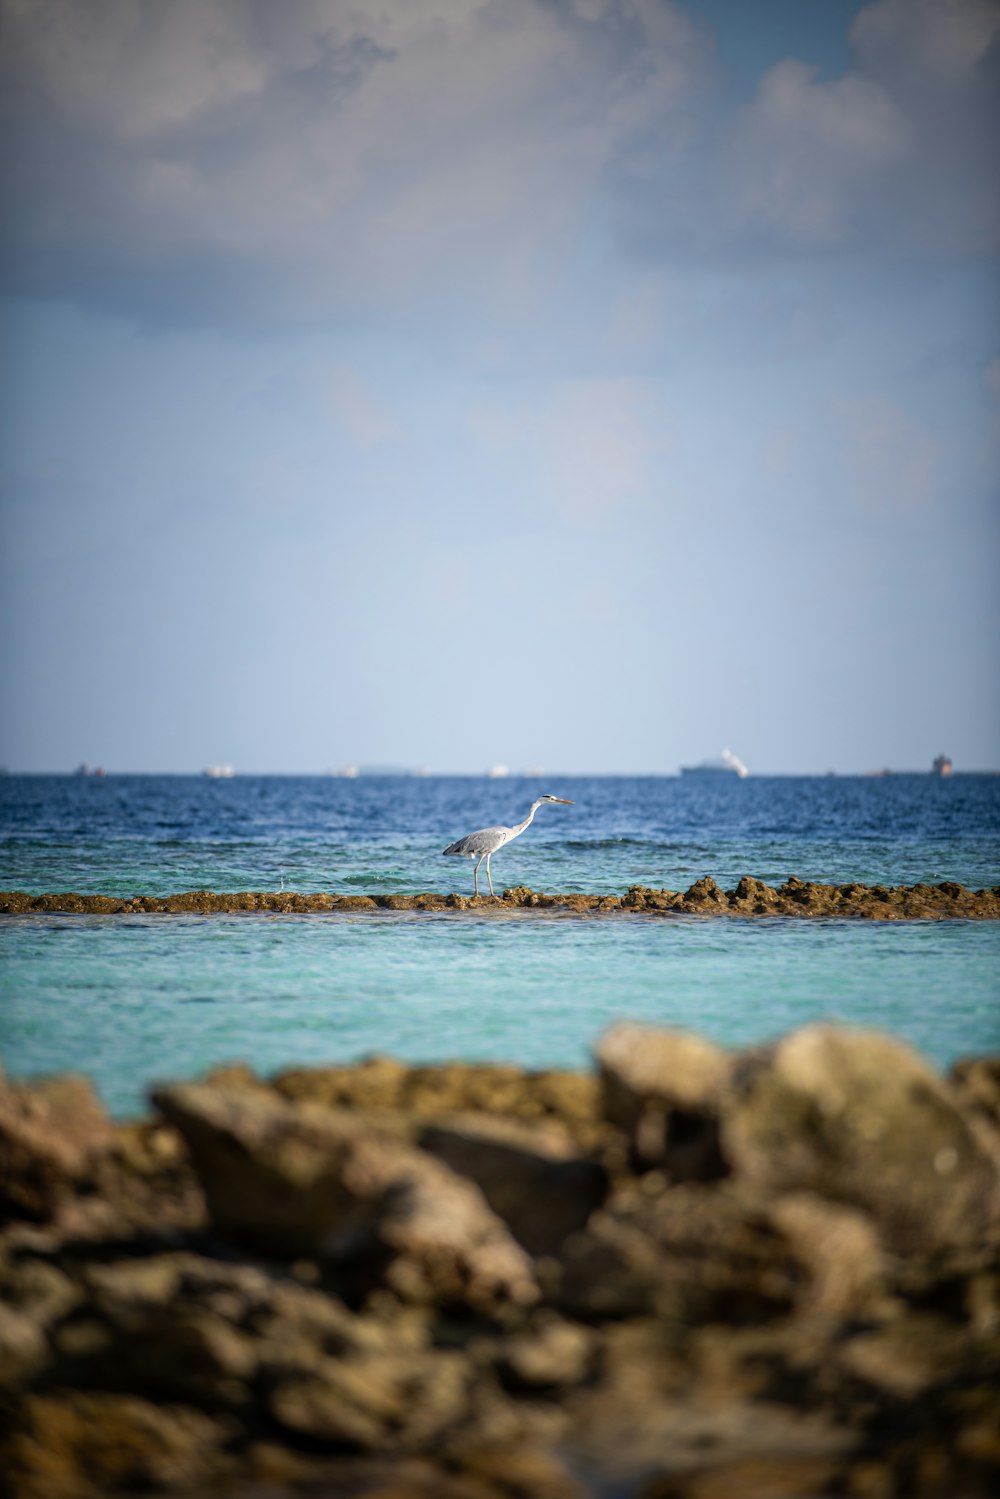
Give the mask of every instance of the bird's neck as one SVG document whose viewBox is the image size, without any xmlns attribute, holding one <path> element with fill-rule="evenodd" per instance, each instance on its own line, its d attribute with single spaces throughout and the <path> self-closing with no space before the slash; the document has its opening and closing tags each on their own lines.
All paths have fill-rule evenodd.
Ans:
<svg viewBox="0 0 1000 1499">
<path fill-rule="evenodd" d="M 520 823 L 516 825 L 512 831 L 514 835 L 522 833 L 532 821 L 538 807 L 542 804 L 541 800 L 536 800 L 532 805 L 526 818 Z"/>
</svg>

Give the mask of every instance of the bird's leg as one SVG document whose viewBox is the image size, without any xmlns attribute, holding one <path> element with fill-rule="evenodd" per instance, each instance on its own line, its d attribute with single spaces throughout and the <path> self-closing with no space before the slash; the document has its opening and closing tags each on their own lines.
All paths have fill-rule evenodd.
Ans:
<svg viewBox="0 0 1000 1499">
<path fill-rule="evenodd" d="M 478 878 L 480 865 L 481 865 L 485 856 L 483 854 L 477 862 L 474 869 L 475 881 L 475 894 L 478 898 L 479 893 Z"/>
<path fill-rule="evenodd" d="M 486 859 L 486 871 L 491 897 L 494 896 L 494 891 L 492 885 L 490 870 L 490 856 L 487 852 Z"/>
</svg>

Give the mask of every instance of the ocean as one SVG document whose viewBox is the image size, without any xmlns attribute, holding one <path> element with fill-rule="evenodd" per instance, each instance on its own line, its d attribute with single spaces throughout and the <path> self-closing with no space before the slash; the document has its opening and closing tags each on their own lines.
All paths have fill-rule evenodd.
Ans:
<svg viewBox="0 0 1000 1499">
<path fill-rule="evenodd" d="M 153 1081 L 194 1076 L 217 1063 L 241 1058 L 266 1074 L 292 1064 L 350 1061 L 377 1052 L 413 1061 L 502 1060 L 530 1066 L 584 1066 L 600 1031 L 621 1016 L 694 1029 L 724 1044 L 743 1046 L 820 1018 L 893 1029 L 943 1067 L 964 1053 L 1000 1049 L 1000 923 L 819 921 L 648 916 L 580 918 L 521 912 L 507 916 L 382 911 L 350 914 L 102 917 L 45 914 L 0 918 L 0 1055 L 14 1078 L 73 1069 L 90 1075 L 115 1115 L 137 1113 Z M 440 857 L 444 845 L 481 826 L 519 821 L 541 790 L 574 799 L 573 807 L 543 807 L 525 834 L 493 859 L 495 889 L 523 884 L 537 890 L 623 893 L 631 883 L 681 890 L 706 874 L 728 889 L 745 873 L 778 885 L 791 875 L 823 881 L 895 884 L 955 880 L 975 888 L 1000 883 L 1000 777 L 584 777 L 507 778 L 376 776 L 332 777 L 6 776 L 0 778 L 0 888 L 159 896 L 191 889 L 363 892 L 472 891 L 472 862 Z"/>
</svg>

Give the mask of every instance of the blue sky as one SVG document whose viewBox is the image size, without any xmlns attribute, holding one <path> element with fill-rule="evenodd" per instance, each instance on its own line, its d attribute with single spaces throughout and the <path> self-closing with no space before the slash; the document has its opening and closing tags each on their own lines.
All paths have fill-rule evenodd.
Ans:
<svg viewBox="0 0 1000 1499">
<path fill-rule="evenodd" d="M 688 0 L 291 0 L 277 8 L 236 0 L 5 0 L 2 276 L 3 716 L 0 763 L 12 769 L 67 769 L 84 759 L 118 770 L 193 770 L 224 760 L 244 771 L 321 771 L 354 761 L 476 772 L 496 763 L 566 772 L 666 772 L 731 746 L 757 772 L 923 768 L 943 749 L 963 768 L 1000 768 L 998 513 L 1000 354 L 996 261 L 1000 208 L 995 161 L 1000 5 L 996 0 Z"/>
</svg>

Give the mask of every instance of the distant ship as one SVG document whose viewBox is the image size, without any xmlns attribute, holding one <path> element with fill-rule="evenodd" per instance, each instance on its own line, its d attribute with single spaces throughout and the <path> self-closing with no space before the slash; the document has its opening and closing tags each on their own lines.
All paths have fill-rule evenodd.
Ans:
<svg viewBox="0 0 1000 1499">
<path fill-rule="evenodd" d="M 506 778 L 509 774 L 509 770 L 507 766 L 502 764 L 496 764 L 487 771 L 487 776 L 492 779 Z"/>
<path fill-rule="evenodd" d="M 708 759 L 695 766 L 682 766 L 680 770 L 682 775 L 734 775 L 740 778 L 746 778 L 749 774 L 748 769 L 743 762 L 728 749 L 725 749 L 717 759 Z"/>
<path fill-rule="evenodd" d="M 209 765 L 203 770 L 202 774 L 206 777 L 216 779 L 232 778 L 235 774 L 234 767 L 229 764 L 220 764 Z"/>
<path fill-rule="evenodd" d="M 933 761 L 932 766 L 934 773 L 940 777 L 950 777 L 953 773 L 953 762 L 949 757 L 943 754 L 939 754 Z"/>
</svg>

